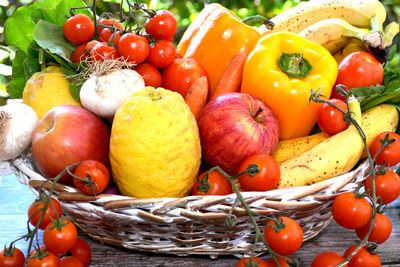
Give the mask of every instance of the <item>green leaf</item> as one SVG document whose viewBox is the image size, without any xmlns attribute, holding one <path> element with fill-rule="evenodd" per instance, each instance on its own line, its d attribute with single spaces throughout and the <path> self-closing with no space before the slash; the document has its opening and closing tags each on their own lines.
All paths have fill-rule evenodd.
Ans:
<svg viewBox="0 0 400 267">
<path fill-rule="evenodd" d="M 10 46 L 15 46 L 22 50 L 23 52 L 27 53 L 28 48 L 30 44 L 33 40 L 33 31 L 35 27 L 35 23 L 31 18 L 31 14 L 34 9 L 34 6 L 24 6 L 26 7 L 21 7 L 17 9 L 15 13 L 8 18 L 5 23 L 4 33 L 5 39 L 5 43 Z"/>
<path fill-rule="evenodd" d="M 70 81 L 69 85 L 69 89 L 72 96 L 76 101 L 80 102 L 80 90 L 82 85 L 82 81 L 76 78 L 78 73 L 75 70 L 68 67 L 67 68 L 63 66 L 62 65 L 62 70 L 64 74 L 68 79 Z"/>
<path fill-rule="evenodd" d="M 361 106 L 368 102 L 373 98 L 378 96 L 382 94 L 385 89 L 385 86 L 381 85 L 377 85 L 377 86 L 367 86 L 356 88 L 352 88 L 349 92 L 350 96 L 351 94 L 354 95 L 360 102 Z"/>
<path fill-rule="evenodd" d="M 41 47 L 50 53 L 57 55 L 61 57 L 67 61 L 70 61 L 71 56 L 76 47 L 67 41 L 64 37 L 63 31 L 63 27 L 58 25 L 47 22 L 41 19 L 37 24 L 34 30 L 34 39 L 38 44 Z"/>
<path fill-rule="evenodd" d="M 23 91 L 25 86 L 26 82 L 24 67 L 24 61 L 27 56 L 22 50 L 17 50 L 15 57 L 13 61 L 12 70 L 12 77 L 10 81 L 10 83 L 7 89 L 7 91 L 11 98 L 22 98 Z"/>
</svg>

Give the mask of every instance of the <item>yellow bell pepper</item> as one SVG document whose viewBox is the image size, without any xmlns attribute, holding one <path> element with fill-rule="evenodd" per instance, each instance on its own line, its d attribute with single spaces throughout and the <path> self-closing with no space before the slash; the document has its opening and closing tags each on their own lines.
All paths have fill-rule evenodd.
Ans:
<svg viewBox="0 0 400 267">
<path fill-rule="evenodd" d="M 309 134 L 316 122 L 318 109 L 321 104 L 310 101 L 311 89 L 321 92 L 325 99 L 329 99 L 332 88 L 336 80 L 338 72 L 338 66 L 335 60 L 328 50 L 316 43 L 307 40 L 295 34 L 286 32 L 279 32 L 266 35 L 260 38 L 254 49 L 249 55 L 244 67 L 241 92 L 250 94 L 258 98 L 267 104 L 278 118 L 280 126 L 280 140 L 295 138 L 305 136 Z"/>
<path fill-rule="evenodd" d="M 233 12 L 219 4 L 214 3 L 206 6 L 193 21 L 185 32 L 180 42 L 177 47 L 177 51 L 182 57 L 195 59 L 206 69 L 210 84 L 210 95 L 213 94 L 224 72 L 233 56 L 242 51 L 248 55 L 254 47 L 261 35 L 256 29 L 242 22 Z"/>
</svg>

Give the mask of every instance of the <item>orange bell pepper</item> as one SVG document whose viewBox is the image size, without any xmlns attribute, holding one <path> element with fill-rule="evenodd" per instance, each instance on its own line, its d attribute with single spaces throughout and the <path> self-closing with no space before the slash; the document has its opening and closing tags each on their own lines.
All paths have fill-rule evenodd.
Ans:
<svg viewBox="0 0 400 267">
<path fill-rule="evenodd" d="M 185 32 L 180 42 L 177 47 L 178 54 L 186 58 L 192 58 L 199 62 L 207 71 L 210 84 L 210 96 L 212 96 L 224 72 L 233 56 L 242 51 L 248 55 L 255 45 L 261 35 L 256 29 L 242 22 L 233 12 L 217 3 L 213 3 L 206 6 L 193 21 Z"/>
<path fill-rule="evenodd" d="M 308 136 L 316 122 L 318 110 L 321 104 L 310 101 L 311 89 L 321 92 L 325 99 L 329 98 L 338 73 L 338 66 L 334 58 L 323 46 L 305 39 L 293 33 L 279 32 L 263 36 L 259 40 L 254 49 L 249 55 L 244 67 L 241 92 L 247 93 L 260 99 L 271 109 L 278 119 L 280 128 L 280 140 Z"/>
</svg>

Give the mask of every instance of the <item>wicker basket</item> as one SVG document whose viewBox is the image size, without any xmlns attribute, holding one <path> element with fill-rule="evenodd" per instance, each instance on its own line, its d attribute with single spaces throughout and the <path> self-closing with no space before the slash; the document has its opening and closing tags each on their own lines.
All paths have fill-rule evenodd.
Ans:
<svg viewBox="0 0 400 267">
<path fill-rule="evenodd" d="M 233 210 L 233 214 L 237 217 L 238 222 L 235 227 L 229 228 L 224 221 L 236 198 L 235 194 L 224 196 L 189 196 L 182 198 L 160 198 L 138 199 L 116 195 L 107 195 L 89 196 L 81 194 L 74 188 L 58 184 L 55 189 L 55 197 L 59 200 L 65 214 L 71 218 L 77 226 L 92 238 L 102 243 L 111 244 L 134 250 L 185 256 L 193 254 L 210 255 L 211 259 L 221 255 L 234 255 L 238 257 L 248 256 L 252 248 L 258 256 L 267 250 L 261 242 L 254 248 L 255 232 L 246 212 L 240 205 Z M 352 171 L 340 176 L 308 186 L 275 190 L 264 192 L 243 192 L 242 195 L 252 210 L 260 214 L 275 216 L 289 216 L 297 221 L 301 226 L 304 232 L 304 241 L 314 237 L 328 225 L 332 219 L 330 206 L 334 197 L 339 193 L 353 191 L 367 177 L 369 170 L 369 163 L 365 160 Z M 44 179 L 37 171 L 30 156 L 24 155 L 11 162 L 13 172 L 21 183 L 27 184 L 37 196 L 37 188 L 42 184 Z M 265 227 L 266 219 L 258 216 L 257 221 L 261 230 Z"/>
</svg>

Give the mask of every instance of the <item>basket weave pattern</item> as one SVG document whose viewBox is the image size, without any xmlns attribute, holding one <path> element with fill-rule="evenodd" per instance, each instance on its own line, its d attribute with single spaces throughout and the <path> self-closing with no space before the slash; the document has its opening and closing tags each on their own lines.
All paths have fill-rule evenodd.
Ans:
<svg viewBox="0 0 400 267">
<path fill-rule="evenodd" d="M 135 250 L 184 256 L 193 254 L 208 255 L 214 259 L 219 255 L 234 255 L 239 257 L 248 256 L 252 248 L 257 256 L 267 251 L 261 241 L 254 248 L 255 233 L 246 211 L 240 204 L 235 207 L 232 213 L 237 217 L 237 223 L 235 227 L 229 228 L 224 222 L 236 199 L 236 194 L 224 196 L 189 196 L 182 198 L 155 198 L 137 199 L 124 196 L 103 194 L 96 196 L 88 196 L 81 194 L 74 188 L 58 184 L 55 188 L 55 197 L 59 200 L 64 212 L 75 224 L 92 238 L 102 243 L 107 243 Z M 369 170 L 368 161 L 363 161 L 356 169 L 343 175 L 308 186 L 275 190 L 264 192 L 241 192 L 244 198 L 251 209 L 260 214 L 272 216 L 289 216 L 300 224 L 304 232 L 304 241 L 314 237 L 328 225 L 332 219 L 330 207 L 334 197 L 339 193 L 353 191 L 368 176 Z M 13 172 L 21 183 L 28 185 L 33 192 L 38 196 L 38 189 L 45 179 L 37 171 L 30 156 L 25 154 L 11 162 Z M 266 219 L 256 216 L 257 222 L 262 231 L 265 227 Z M 50 189 L 50 183 L 46 183 L 42 188 Z"/>
</svg>

